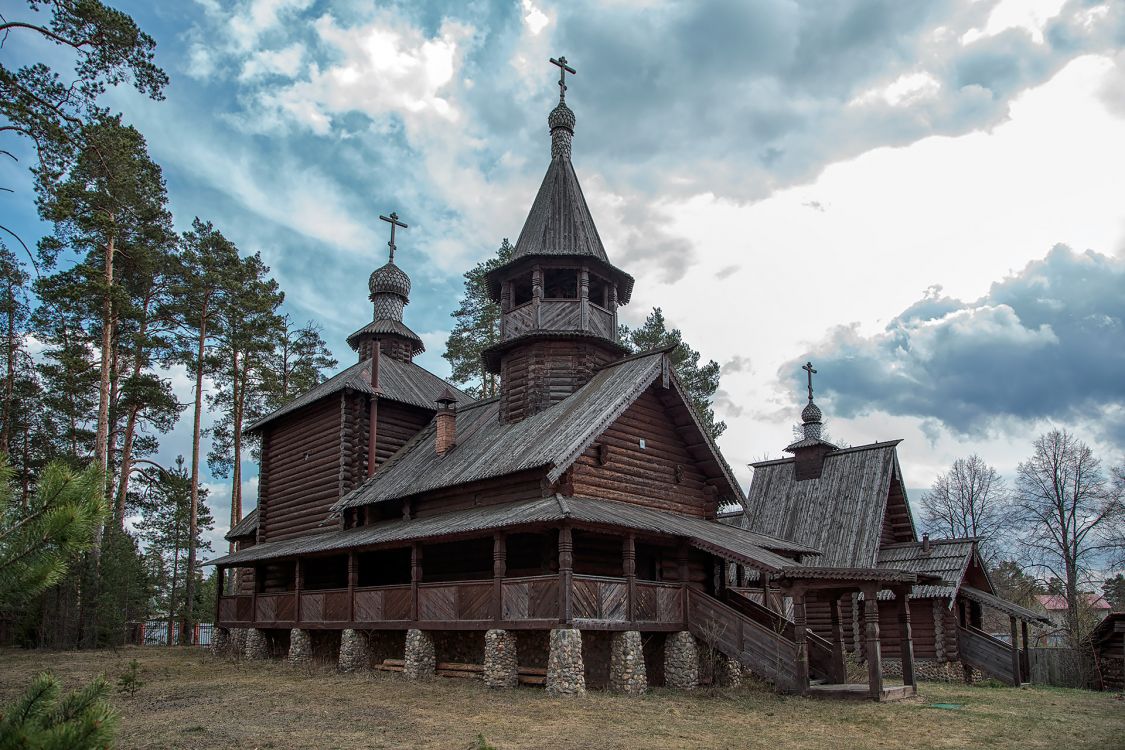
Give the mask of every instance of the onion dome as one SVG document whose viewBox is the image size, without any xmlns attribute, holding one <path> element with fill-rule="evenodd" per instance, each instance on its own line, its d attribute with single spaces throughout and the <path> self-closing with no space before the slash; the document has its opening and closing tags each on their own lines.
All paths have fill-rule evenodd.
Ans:
<svg viewBox="0 0 1125 750">
<path fill-rule="evenodd" d="M 572 152 L 572 141 L 576 120 L 574 112 L 566 105 L 565 101 L 561 101 L 549 114 L 548 123 L 552 138 L 551 154 L 553 159 L 563 158 L 569 160 Z"/>
<path fill-rule="evenodd" d="M 383 266 L 373 271 L 369 279 L 369 291 L 373 302 L 378 294 L 393 294 L 403 298 L 403 302 L 408 302 L 411 285 L 408 275 L 393 262 L 392 260 Z"/>
<path fill-rule="evenodd" d="M 802 420 L 805 424 L 815 423 L 819 424 L 822 420 L 822 412 L 811 400 L 803 410 L 801 414 Z"/>
</svg>

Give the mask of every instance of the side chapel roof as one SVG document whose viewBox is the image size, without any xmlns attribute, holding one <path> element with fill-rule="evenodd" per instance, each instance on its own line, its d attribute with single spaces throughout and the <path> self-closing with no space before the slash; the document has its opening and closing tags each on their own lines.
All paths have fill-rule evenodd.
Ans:
<svg viewBox="0 0 1125 750">
<path fill-rule="evenodd" d="M 911 598 L 955 597 L 976 552 L 976 541 L 972 539 L 939 539 L 929 541 L 929 552 L 925 551 L 924 543 L 916 541 L 886 545 L 879 548 L 877 561 L 878 567 L 938 576 L 941 580 L 940 584 L 921 585 L 915 586 L 911 593 Z"/>
<path fill-rule="evenodd" d="M 335 510 L 392 500 L 427 491 L 535 469 L 548 469 L 547 480 L 556 482 L 582 452 L 652 384 L 667 374 L 669 388 L 674 389 L 684 404 L 689 404 L 666 359 L 666 348 L 617 361 L 600 370 L 586 385 L 564 400 L 518 423 L 500 423 L 498 398 L 483 400 L 459 408 L 456 415 L 457 448 L 441 456 L 434 450 L 434 424 L 421 431 L 372 476 L 333 506 Z M 719 501 L 741 502 L 743 496 L 732 472 L 713 442 L 688 405 L 687 410 L 703 439 L 699 452 L 700 462 L 719 483 Z"/>
<path fill-rule="evenodd" d="M 446 388 L 451 388 L 460 405 L 472 403 L 471 398 L 444 380 L 418 365 L 398 360 L 381 353 L 379 372 L 380 389 L 379 398 L 385 399 L 433 410 L 435 398 Z M 245 432 L 255 432 L 270 422 L 330 395 L 346 389 L 368 394 L 374 393 L 370 381 L 371 360 L 368 359 L 351 366 L 247 427 Z"/>
<path fill-rule="evenodd" d="M 896 482 L 909 517 L 909 509 L 896 452 L 898 440 L 830 451 L 825 456 L 820 478 L 796 481 L 794 458 L 753 463 L 754 473 L 746 505 L 745 527 L 814 547 L 822 551 L 819 566 L 871 567 L 876 564 L 882 530 L 892 484 Z"/>
<path fill-rule="evenodd" d="M 256 534 L 258 527 L 258 509 L 256 508 L 247 514 L 228 531 L 224 538 L 232 541 L 238 538 L 251 536 Z"/>
</svg>

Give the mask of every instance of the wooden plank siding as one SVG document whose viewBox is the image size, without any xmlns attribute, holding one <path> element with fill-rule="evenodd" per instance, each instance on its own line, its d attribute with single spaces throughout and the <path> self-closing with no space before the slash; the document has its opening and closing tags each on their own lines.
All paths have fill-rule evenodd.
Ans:
<svg viewBox="0 0 1125 750">
<path fill-rule="evenodd" d="M 685 431 L 678 428 L 654 390 L 649 388 L 576 460 L 569 479 L 574 495 L 608 499 L 699 517 L 712 517 L 716 511 L 717 502 L 684 437 Z M 640 447 L 640 439 L 645 439 L 645 448 Z"/>
<path fill-rule="evenodd" d="M 539 412 L 571 395 L 589 381 L 598 369 L 616 359 L 618 355 L 606 346 L 589 339 L 573 340 L 536 340 L 517 346 L 505 354 L 501 367 L 501 374 L 504 385 L 501 396 L 500 409 L 501 419 L 506 422 L 517 422 Z"/>
</svg>

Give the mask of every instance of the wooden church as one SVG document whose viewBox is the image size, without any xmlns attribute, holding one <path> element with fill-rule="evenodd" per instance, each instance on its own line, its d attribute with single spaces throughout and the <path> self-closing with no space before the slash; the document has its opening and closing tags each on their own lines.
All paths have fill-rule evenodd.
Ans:
<svg viewBox="0 0 1125 750">
<path fill-rule="evenodd" d="M 915 630 L 933 642 L 937 619 L 916 594 L 949 585 L 933 554 L 897 551 L 917 546 L 892 446 L 842 452 L 811 436 L 792 447 L 796 459 L 758 468 L 749 505 L 726 461 L 696 416 L 664 349 L 629 356 L 617 337 L 617 308 L 629 302 L 634 278 L 610 263 L 570 160 L 576 117 L 565 101 L 566 59 L 560 57 L 560 104 L 548 115 L 552 157 L 509 262 L 488 274 L 488 289 L 502 310 L 501 340 L 482 355 L 489 370 L 502 376 L 499 396 L 477 402 L 413 362 L 423 343 L 403 321 L 411 280 L 395 261 L 395 229 L 406 225 L 391 213 L 390 260 L 369 277 L 374 319 L 349 337 L 357 363 L 248 428 L 262 439 L 258 508 L 229 531 L 236 551 L 212 561 L 219 576 L 214 647 L 249 658 L 336 659 L 342 670 L 386 669 L 415 679 L 436 674 L 481 677 L 491 686 L 544 685 L 551 694 L 581 694 L 589 685 L 638 694 L 652 685 L 692 688 L 703 680 L 735 682 L 746 669 L 782 690 L 884 698 L 913 694 L 916 677 L 911 647 Z M 954 597 L 970 606 L 960 623 L 942 616 L 942 627 L 966 630 L 989 586 L 969 566 Z M 856 538 L 839 539 L 816 503 L 831 503 Z M 847 684 L 847 651 L 863 656 L 868 676 L 862 684 Z M 884 684 L 883 650 L 897 654 L 896 684 Z M 947 636 L 940 642 L 948 659 L 964 658 L 968 648 Z M 720 518 L 720 507 L 746 507 L 739 518 Z"/>
</svg>

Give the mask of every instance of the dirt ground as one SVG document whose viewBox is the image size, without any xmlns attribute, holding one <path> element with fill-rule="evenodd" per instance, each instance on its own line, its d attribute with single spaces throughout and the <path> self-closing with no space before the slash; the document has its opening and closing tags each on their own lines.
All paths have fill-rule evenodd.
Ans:
<svg viewBox="0 0 1125 750">
<path fill-rule="evenodd" d="M 658 690 L 638 699 L 595 691 L 580 699 L 552 699 L 534 687 L 493 693 L 476 681 L 438 678 L 431 682 L 411 683 L 389 672 L 339 676 L 329 665 L 295 669 L 281 662 L 235 663 L 216 659 L 198 649 L 149 647 L 97 652 L 0 651 L 0 701 L 8 702 L 37 671 L 51 670 L 71 689 L 103 672 L 113 684 L 134 657 L 140 662 L 143 685 L 133 698 L 118 693 L 113 700 L 121 715 L 119 743 L 120 748 L 497 748 L 769 748 L 1005 748 L 1067 750 L 1125 748 L 1125 702 L 1120 695 L 1048 688 L 1021 689 L 924 683 L 916 700 L 881 705 L 778 696 L 760 687 L 686 693 Z M 933 708 L 934 703 L 957 704 L 959 708 Z"/>
</svg>

